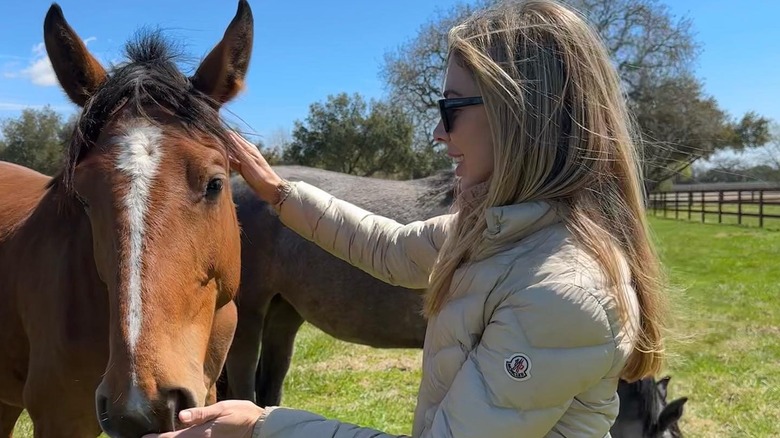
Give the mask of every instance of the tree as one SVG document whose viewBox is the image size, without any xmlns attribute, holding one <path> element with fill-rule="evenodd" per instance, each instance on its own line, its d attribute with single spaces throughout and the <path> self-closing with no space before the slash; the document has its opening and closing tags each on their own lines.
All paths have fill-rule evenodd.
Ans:
<svg viewBox="0 0 780 438">
<path fill-rule="evenodd" d="M 780 171 L 780 122 L 775 122 L 771 124 L 769 131 L 771 139 L 760 154 L 763 160 L 768 164 L 772 166 L 775 170 Z"/>
<path fill-rule="evenodd" d="M 411 146 L 412 138 L 412 126 L 405 114 L 396 106 L 383 102 L 372 101 L 370 107 L 359 94 L 350 96 L 344 93 L 328 97 L 325 103 L 315 103 L 310 106 L 310 112 L 305 122 L 296 121 L 292 135 L 293 139 L 285 149 L 283 155 L 283 162 L 291 164 L 299 164 L 363 176 L 372 176 L 379 174 L 389 177 L 394 176 L 408 176 L 413 157 Z"/>
<path fill-rule="evenodd" d="M 485 6 L 493 2 L 489 0 L 481 0 L 475 5 L 457 3 L 446 11 L 439 10 L 438 15 L 421 26 L 416 37 L 407 42 L 394 51 L 386 53 L 380 75 L 389 90 L 390 99 L 402 108 L 413 123 L 414 177 L 421 177 L 450 165 L 451 161 L 433 139 L 432 132 L 439 118 L 437 102 L 441 95 L 447 56 L 447 33 L 450 28 L 474 11 L 475 7 Z"/>
<path fill-rule="evenodd" d="M 266 142 L 259 142 L 258 145 L 262 154 L 271 165 L 285 164 L 283 157 L 284 155 L 284 151 L 288 148 L 292 141 L 289 132 L 281 128 L 278 128 L 272 132 Z"/>
<path fill-rule="evenodd" d="M 686 18 L 675 19 L 667 7 L 658 0 L 568 0 L 569 4 L 587 17 L 602 38 L 611 55 L 623 83 L 627 100 L 641 130 L 647 183 L 650 187 L 671 176 L 680 169 L 720 148 L 745 148 L 765 143 L 767 120 L 749 112 L 737 123 L 718 107 L 714 99 L 704 95 L 700 81 L 693 76 L 692 67 L 700 49 L 691 32 L 691 20 Z M 399 102 L 414 118 L 416 150 L 433 148 L 430 133 L 438 119 L 436 104 L 445 72 L 448 29 L 478 7 L 492 4 L 495 0 L 482 0 L 472 5 L 462 3 L 440 12 L 421 27 L 416 37 L 386 56 L 381 75 L 387 85 L 392 99 Z M 685 96 L 683 108 L 668 107 L 684 101 L 675 97 L 675 92 Z M 692 115 L 696 123 L 688 122 Z"/>
<path fill-rule="evenodd" d="M 696 176 L 695 181 L 702 183 L 727 183 L 750 182 L 780 182 L 780 170 L 772 166 L 764 164 L 750 166 L 745 162 L 735 157 L 713 159 L 712 167 L 699 171 Z"/>
<path fill-rule="evenodd" d="M 630 103 L 631 109 L 642 132 L 642 139 L 645 178 L 649 188 L 673 176 L 700 159 L 709 157 L 715 152 L 726 149 L 739 151 L 764 144 L 768 140 L 767 121 L 751 111 L 738 122 L 731 120 L 727 113 L 720 109 L 714 98 L 705 97 L 699 81 L 689 76 L 665 78 L 653 86 L 637 89 Z"/>
<path fill-rule="evenodd" d="M 283 164 L 282 153 L 283 155 L 283 150 L 272 146 L 265 146 L 265 143 L 261 141 L 257 141 L 256 145 L 263 156 L 270 165 L 278 165 Z"/>
<path fill-rule="evenodd" d="M 0 142 L 0 160 L 8 161 L 31 168 L 45 174 L 51 175 L 59 170 L 67 143 L 73 127 L 74 119 L 63 122 L 62 117 L 50 107 L 47 106 L 39 110 L 35 109 L 24 109 L 18 118 L 5 120 L 0 128 L 4 137 Z"/>
</svg>

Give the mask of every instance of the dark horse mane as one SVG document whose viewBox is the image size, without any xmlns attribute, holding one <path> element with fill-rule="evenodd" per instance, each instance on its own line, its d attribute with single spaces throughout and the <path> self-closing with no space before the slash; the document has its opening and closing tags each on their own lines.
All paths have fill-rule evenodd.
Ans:
<svg viewBox="0 0 780 438">
<path fill-rule="evenodd" d="M 642 379 L 629 385 L 630 387 L 641 396 L 642 404 L 642 412 L 646 412 L 645 423 L 645 428 L 648 429 L 652 420 L 658 418 L 660 411 L 658 401 L 659 397 L 655 383 L 650 379 Z"/>
<path fill-rule="evenodd" d="M 77 120 L 68 145 L 60 175 L 52 180 L 51 186 L 62 185 L 68 194 L 73 194 L 73 177 L 76 166 L 93 147 L 101 131 L 116 111 L 125 106 L 129 106 L 137 116 L 142 117 L 152 123 L 157 123 L 143 108 L 148 105 L 160 106 L 168 110 L 186 132 L 191 133 L 195 131 L 213 135 L 223 144 L 229 154 L 235 146 L 227 136 L 228 128 L 220 117 L 218 104 L 210 97 L 195 88 L 191 77 L 185 76 L 175 64 L 181 56 L 172 43 L 163 37 L 160 30 L 141 30 L 125 45 L 125 53 L 127 61 L 111 68 L 104 83 L 87 102 Z"/>
</svg>

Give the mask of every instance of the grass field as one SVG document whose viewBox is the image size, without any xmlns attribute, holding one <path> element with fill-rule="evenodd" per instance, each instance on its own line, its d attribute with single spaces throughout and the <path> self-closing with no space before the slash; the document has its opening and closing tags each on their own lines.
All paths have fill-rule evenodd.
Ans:
<svg viewBox="0 0 780 438">
<path fill-rule="evenodd" d="M 668 346 L 671 354 L 668 371 L 673 376 L 669 392 L 669 398 L 689 396 L 682 427 L 687 437 L 780 437 L 780 268 L 780 232 L 724 225 L 714 225 L 659 219 L 651 220 L 675 288 L 672 299 L 677 316 L 676 331 L 679 337 Z M 409 433 L 419 376 L 420 350 L 378 350 L 337 341 L 305 324 L 297 340 L 293 365 L 286 381 L 283 404 L 308 409 L 328 416 L 394 433 Z M 25 418 L 17 425 L 18 437 L 32 437 L 29 421 Z"/>
</svg>

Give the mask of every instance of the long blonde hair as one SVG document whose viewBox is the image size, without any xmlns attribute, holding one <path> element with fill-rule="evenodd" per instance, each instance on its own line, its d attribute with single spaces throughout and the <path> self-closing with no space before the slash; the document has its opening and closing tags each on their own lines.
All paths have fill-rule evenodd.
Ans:
<svg viewBox="0 0 780 438">
<path fill-rule="evenodd" d="M 664 360 L 663 328 L 666 309 L 660 265 L 649 234 L 644 208 L 642 176 L 631 122 L 620 86 L 620 79 L 599 36 L 578 14 L 550 0 L 534 0 L 521 2 L 506 2 L 477 13 L 451 30 L 449 36 L 450 56 L 471 72 L 483 98 L 490 126 L 494 151 L 494 168 L 487 193 L 477 207 L 459 213 L 432 272 L 425 304 L 425 315 L 434 316 L 449 298 L 452 275 L 461 264 L 486 257 L 478 250 L 486 224 L 484 216 L 486 208 L 539 200 L 554 200 L 567 206 L 566 224 L 576 238 L 602 266 L 606 277 L 615 287 L 615 295 L 624 323 L 629 323 L 629 305 L 621 290 L 621 258 L 626 260 L 641 312 L 634 348 L 623 371 L 623 378 L 630 381 L 658 373 Z"/>
</svg>

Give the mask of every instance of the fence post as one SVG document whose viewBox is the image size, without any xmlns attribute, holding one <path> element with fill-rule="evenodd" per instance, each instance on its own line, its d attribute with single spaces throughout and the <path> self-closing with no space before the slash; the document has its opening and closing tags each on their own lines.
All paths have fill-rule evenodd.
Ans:
<svg viewBox="0 0 780 438">
<path fill-rule="evenodd" d="M 657 216 L 657 204 L 658 202 L 657 197 L 657 193 L 651 193 L 650 196 L 651 196 L 653 212 L 653 216 Z"/>
<path fill-rule="evenodd" d="M 688 220 L 691 220 L 692 209 L 693 199 L 693 193 L 694 192 L 690 191 L 687 193 L 688 201 Z"/>
<path fill-rule="evenodd" d="M 666 218 L 667 216 L 667 201 L 666 192 L 662 192 L 663 204 L 663 210 L 664 216 L 662 217 Z"/>
<path fill-rule="evenodd" d="M 738 190 L 738 224 L 742 226 L 742 190 Z"/>
<path fill-rule="evenodd" d="M 703 190 L 699 193 L 701 193 L 701 222 L 704 223 L 705 223 L 705 194 Z"/>
<path fill-rule="evenodd" d="M 676 220 L 679 219 L 679 192 L 676 191 L 675 194 L 675 201 L 674 199 L 675 205 L 675 218 Z"/>
<path fill-rule="evenodd" d="M 657 217 L 679 220 L 684 220 L 686 211 L 688 220 L 692 221 L 694 211 L 699 212 L 701 223 L 707 223 L 707 214 L 717 215 L 717 224 L 732 223 L 728 221 L 723 222 L 723 216 L 737 216 L 737 223 L 741 226 L 747 225 L 754 226 L 752 221 L 745 222 L 745 217 L 758 217 L 758 226 L 764 229 L 766 217 L 775 218 L 774 207 L 770 207 L 770 213 L 766 213 L 766 205 L 780 205 L 776 197 L 780 193 L 780 189 L 772 188 L 733 188 L 722 186 L 711 190 L 698 190 L 691 188 L 678 191 L 659 191 L 650 194 L 652 205 L 653 214 Z M 707 203 L 717 204 L 717 209 L 707 210 Z M 700 210 L 693 210 L 696 202 L 700 202 Z M 737 203 L 736 213 L 730 208 Z M 758 205 L 757 214 L 753 209 L 752 205 Z M 663 210 L 663 216 L 660 216 L 659 208 Z M 731 196 L 736 191 L 736 200 Z M 769 197 L 765 196 L 767 191 L 770 193 Z M 675 209 L 673 215 L 671 213 L 671 208 Z M 745 205 L 749 206 L 746 212 Z M 750 193 L 746 196 L 744 192 Z M 698 198 L 695 193 L 699 193 Z"/>
</svg>

